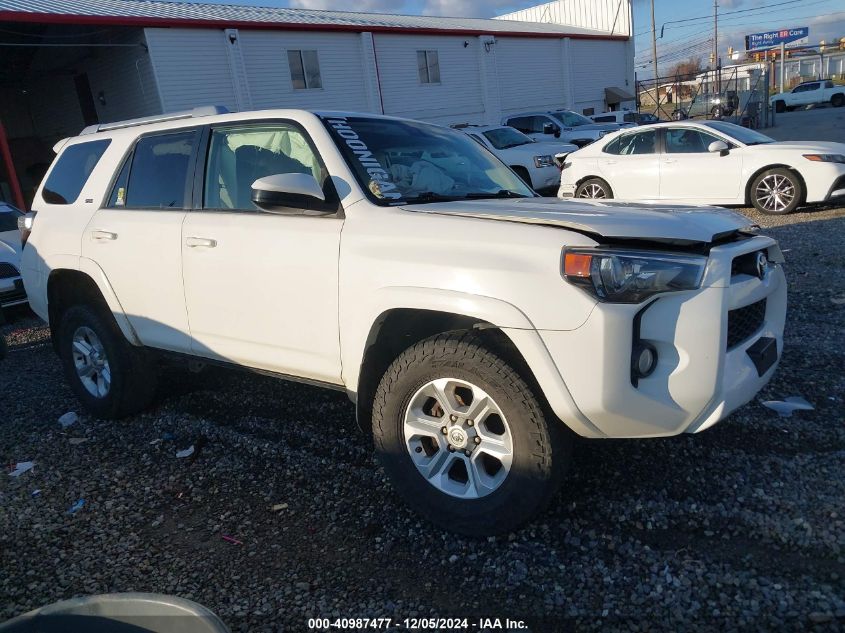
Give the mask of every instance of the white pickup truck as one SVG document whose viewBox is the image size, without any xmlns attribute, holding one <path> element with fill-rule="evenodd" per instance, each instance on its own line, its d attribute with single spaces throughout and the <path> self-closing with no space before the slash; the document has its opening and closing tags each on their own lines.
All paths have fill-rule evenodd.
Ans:
<svg viewBox="0 0 845 633">
<path fill-rule="evenodd" d="M 786 301 L 782 254 L 775 240 L 758 234 L 746 218 L 730 211 L 541 199 L 510 169 L 464 133 L 431 124 L 368 114 L 275 110 L 231 114 L 202 110 L 94 127 L 56 145 L 57 156 L 35 196 L 34 210 L 23 219 L 23 274 L 32 309 L 48 323 L 69 384 L 88 411 L 102 418 L 122 418 L 152 405 L 159 355 L 165 352 L 347 391 L 392 483 L 415 510 L 446 529 L 474 535 L 505 533 L 530 519 L 553 498 L 571 461 L 576 438 L 643 438 L 702 432 L 750 400 L 772 377 L 782 351 Z"/>
<path fill-rule="evenodd" d="M 824 103 L 829 103 L 835 107 L 841 107 L 845 102 L 845 85 L 836 85 L 830 80 L 820 80 L 803 82 L 788 92 L 774 94 L 770 98 L 770 104 L 775 107 L 776 112 L 790 111 L 798 107 Z"/>
</svg>

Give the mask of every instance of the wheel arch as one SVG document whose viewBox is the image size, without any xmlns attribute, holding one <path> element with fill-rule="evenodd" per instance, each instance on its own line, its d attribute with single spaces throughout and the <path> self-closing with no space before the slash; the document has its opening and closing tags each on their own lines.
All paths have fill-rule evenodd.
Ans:
<svg viewBox="0 0 845 633">
<path fill-rule="evenodd" d="M 603 433 L 590 423 L 577 408 L 545 345 L 527 317 L 511 304 L 491 298 L 467 295 L 463 310 L 444 306 L 398 305 L 383 309 L 372 322 L 355 365 L 355 375 L 344 377 L 355 405 L 359 428 L 369 435 L 373 399 L 382 376 L 393 361 L 406 349 L 428 337 L 450 331 L 475 330 L 484 343 L 513 366 L 535 391 L 540 400 L 549 412 L 578 434 L 587 437 L 604 437 Z M 352 369 L 351 364 L 344 362 L 344 371 Z"/>
<path fill-rule="evenodd" d="M 47 303 L 48 321 L 51 327 L 51 334 L 54 347 L 57 343 L 56 339 L 57 327 L 62 314 L 70 307 L 81 304 L 90 304 L 110 314 L 115 320 L 119 328 L 128 341 L 134 345 L 140 345 L 137 335 L 126 317 L 114 292 L 101 268 L 91 260 L 81 259 L 79 270 L 63 268 L 51 270 L 47 280 Z"/>
<path fill-rule="evenodd" d="M 764 166 L 754 171 L 747 180 L 745 186 L 744 198 L 746 207 L 752 205 L 751 196 L 751 188 L 754 181 L 759 175 L 768 170 L 780 168 L 788 170 L 796 175 L 800 182 L 802 189 L 802 197 L 799 204 L 803 204 L 806 200 L 807 190 L 806 182 L 801 174 L 797 169 L 790 165 L 782 163 L 776 163 Z"/>
</svg>

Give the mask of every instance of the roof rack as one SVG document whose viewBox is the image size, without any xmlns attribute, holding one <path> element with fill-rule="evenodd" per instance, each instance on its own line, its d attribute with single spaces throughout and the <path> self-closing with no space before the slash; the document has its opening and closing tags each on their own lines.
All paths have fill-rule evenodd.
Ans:
<svg viewBox="0 0 845 633">
<path fill-rule="evenodd" d="M 79 135 L 93 134 L 99 132 L 119 129 L 148 124 L 184 119 L 203 117 L 229 113 L 229 110 L 224 106 L 216 105 L 218 106 L 201 106 L 188 110 L 126 120 L 109 123 L 91 125 L 84 128 Z"/>
</svg>

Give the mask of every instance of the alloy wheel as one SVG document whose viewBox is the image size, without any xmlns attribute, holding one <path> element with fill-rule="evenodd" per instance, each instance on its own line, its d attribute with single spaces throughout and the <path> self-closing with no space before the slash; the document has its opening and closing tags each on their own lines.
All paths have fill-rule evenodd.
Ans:
<svg viewBox="0 0 845 633">
<path fill-rule="evenodd" d="M 101 340 L 93 330 L 85 326 L 80 326 L 74 333 L 72 339 L 72 357 L 74 366 L 81 383 L 90 394 L 98 398 L 103 398 L 108 395 L 111 385 L 111 372 L 105 348 Z"/>
<path fill-rule="evenodd" d="M 776 213 L 784 211 L 794 200 L 796 193 L 795 185 L 789 178 L 781 174 L 770 174 L 762 179 L 757 185 L 755 192 L 755 196 L 758 203 L 761 207 L 767 211 Z"/>
<path fill-rule="evenodd" d="M 479 387 L 466 381 L 452 378 L 439 378 L 426 383 L 412 396 L 405 412 L 403 429 L 406 449 L 414 465 L 427 482 L 442 492 L 463 499 L 477 499 L 488 495 L 499 489 L 509 475 L 513 458 L 513 442 L 510 429 L 503 413 L 492 397 Z"/>
<path fill-rule="evenodd" d="M 607 197 L 605 190 L 601 185 L 594 183 L 590 183 L 582 188 L 578 196 L 580 198 L 598 198 L 603 199 Z"/>
</svg>

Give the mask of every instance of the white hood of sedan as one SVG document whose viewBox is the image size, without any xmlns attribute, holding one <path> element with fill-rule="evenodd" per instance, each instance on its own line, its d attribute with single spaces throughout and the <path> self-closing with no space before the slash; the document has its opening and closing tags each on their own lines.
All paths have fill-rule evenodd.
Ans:
<svg viewBox="0 0 845 633">
<path fill-rule="evenodd" d="M 659 205 L 645 205 L 638 203 L 584 201 L 549 198 L 527 198 L 523 199 L 493 199 L 436 203 L 406 206 L 407 211 L 556 226 L 608 238 L 665 241 L 676 243 L 709 243 L 739 230 L 751 230 L 755 225 L 743 215 L 732 211 L 710 207 Z"/>
<path fill-rule="evenodd" d="M 817 141 L 778 141 L 776 142 L 750 146 L 744 149 L 754 151 L 765 152 L 773 150 L 785 150 L 797 152 L 839 154 L 845 154 L 845 143 Z"/>
</svg>

